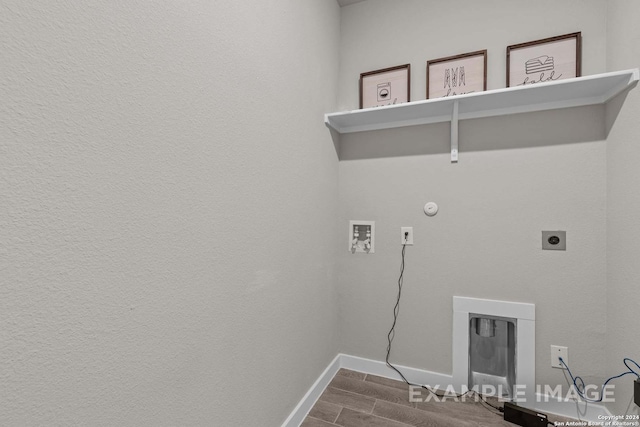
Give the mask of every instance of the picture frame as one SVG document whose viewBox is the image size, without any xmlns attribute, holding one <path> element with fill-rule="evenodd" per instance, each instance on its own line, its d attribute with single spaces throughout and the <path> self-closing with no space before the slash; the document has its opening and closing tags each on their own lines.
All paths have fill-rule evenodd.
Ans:
<svg viewBox="0 0 640 427">
<path fill-rule="evenodd" d="M 427 61 L 427 73 L 426 96 L 427 99 L 446 97 L 475 92 L 486 91 L 487 87 L 487 49 L 431 60 Z"/>
<path fill-rule="evenodd" d="M 360 74 L 359 86 L 360 90 L 360 108 L 370 108 L 403 103 L 410 102 L 410 64 L 396 66 L 363 73 Z"/>
<path fill-rule="evenodd" d="M 581 77 L 581 31 L 573 33 L 507 46 L 506 57 L 506 87 L 541 83 L 577 77 Z"/>
</svg>

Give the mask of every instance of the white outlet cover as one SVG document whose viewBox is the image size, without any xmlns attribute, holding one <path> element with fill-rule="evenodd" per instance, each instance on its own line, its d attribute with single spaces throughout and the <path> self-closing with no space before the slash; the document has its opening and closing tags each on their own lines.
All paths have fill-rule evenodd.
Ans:
<svg viewBox="0 0 640 427">
<path fill-rule="evenodd" d="M 569 365 L 568 354 L 568 347 L 552 345 L 550 346 L 551 356 L 551 367 L 556 368 L 565 369 L 565 366 L 559 361 L 559 357 L 563 357 L 562 358 L 565 364 Z"/>
<path fill-rule="evenodd" d="M 401 244 L 406 245 L 412 245 L 414 244 L 414 240 L 413 227 L 401 227 Z M 409 234 L 407 239 L 405 243 L 405 233 L 409 233 Z"/>
</svg>

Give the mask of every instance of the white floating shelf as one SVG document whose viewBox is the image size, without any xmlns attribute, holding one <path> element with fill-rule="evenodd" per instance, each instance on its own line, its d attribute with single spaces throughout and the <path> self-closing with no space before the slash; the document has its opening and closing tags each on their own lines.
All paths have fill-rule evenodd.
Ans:
<svg viewBox="0 0 640 427">
<path fill-rule="evenodd" d="M 457 120 L 478 118 L 598 104 L 604 103 L 623 91 L 631 89 L 636 86 L 640 77 L 640 71 L 636 69 L 628 70 L 555 81 L 551 82 L 472 93 L 443 98 L 431 99 L 388 106 L 325 114 L 325 125 L 341 134 L 443 122 L 451 122 L 452 128 L 452 161 L 457 161 Z"/>
</svg>

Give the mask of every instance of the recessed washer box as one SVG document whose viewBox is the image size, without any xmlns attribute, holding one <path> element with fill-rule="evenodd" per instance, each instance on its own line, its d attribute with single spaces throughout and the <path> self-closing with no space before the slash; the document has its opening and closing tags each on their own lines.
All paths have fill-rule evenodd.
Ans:
<svg viewBox="0 0 640 427">
<path fill-rule="evenodd" d="M 362 253 L 373 254 L 375 251 L 375 221 L 351 220 L 349 223 L 349 251 L 353 253 Z"/>
<path fill-rule="evenodd" d="M 559 250 L 566 251 L 566 231 L 542 231 L 542 250 Z"/>
</svg>

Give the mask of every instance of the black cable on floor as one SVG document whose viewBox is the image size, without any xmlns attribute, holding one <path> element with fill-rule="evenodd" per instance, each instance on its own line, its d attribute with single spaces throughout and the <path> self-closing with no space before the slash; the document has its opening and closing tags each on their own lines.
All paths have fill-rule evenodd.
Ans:
<svg viewBox="0 0 640 427">
<path fill-rule="evenodd" d="M 420 387 L 439 398 L 446 397 L 450 397 L 459 398 L 464 396 L 473 391 L 480 399 L 480 401 L 492 408 L 500 412 L 500 414 L 495 414 L 500 416 L 504 409 L 491 404 L 479 393 L 472 390 L 467 390 L 465 393 L 452 395 L 442 395 L 437 393 L 432 389 L 424 385 L 411 383 L 406 378 L 399 369 L 398 369 L 389 361 L 393 340 L 395 336 L 395 328 L 399 314 L 401 296 L 402 292 L 405 263 L 405 258 L 406 244 L 402 245 L 400 274 L 398 280 L 398 291 L 396 303 L 393 312 L 393 322 L 388 334 L 388 343 L 385 361 L 387 365 L 397 373 L 408 386 Z"/>
</svg>

